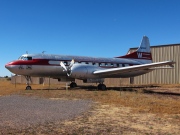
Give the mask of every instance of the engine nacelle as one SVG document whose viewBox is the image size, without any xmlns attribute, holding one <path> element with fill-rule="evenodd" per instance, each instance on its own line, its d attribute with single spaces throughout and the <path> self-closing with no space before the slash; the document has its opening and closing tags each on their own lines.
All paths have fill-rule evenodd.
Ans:
<svg viewBox="0 0 180 135">
<path fill-rule="evenodd" d="M 82 79 L 82 80 L 90 78 L 101 78 L 97 75 L 94 75 L 93 72 L 99 69 L 103 69 L 101 68 L 96 66 L 85 64 L 79 64 L 78 63 L 74 64 L 71 68 L 71 71 L 69 76 L 73 78 Z"/>
</svg>

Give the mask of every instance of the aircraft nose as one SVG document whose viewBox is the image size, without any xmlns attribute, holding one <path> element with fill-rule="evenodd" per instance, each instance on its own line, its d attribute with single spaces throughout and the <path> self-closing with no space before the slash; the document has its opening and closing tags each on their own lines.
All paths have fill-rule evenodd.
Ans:
<svg viewBox="0 0 180 135">
<path fill-rule="evenodd" d="M 8 68 L 10 67 L 8 62 L 5 66 L 5 68 L 9 69 Z"/>
<path fill-rule="evenodd" d="M 11 73 L 18 74 L 20 73 L 19 68 L 19 64 L 18 66 L 17 61 L 13 61 L 11 62 L 10 62 L 6 64 L 5 63 L 5 68 L 9 70 Z"/>
<path fill-rule="evenodd" d="M 10 72 L 13 68 L 13 62 L 10 62 L 6 64 L 5 66 L 6 70 L 7 68 Z"/>
</svg>

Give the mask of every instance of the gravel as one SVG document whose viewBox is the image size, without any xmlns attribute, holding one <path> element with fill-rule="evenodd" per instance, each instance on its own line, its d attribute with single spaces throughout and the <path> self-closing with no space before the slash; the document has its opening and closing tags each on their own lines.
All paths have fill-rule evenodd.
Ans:
<svg viewBox="0 0 180 135">
<path fill-rule="evenodd" d="M 17 95 L 12 95 L 8 96 L 0 96 L 0 129 L 7 128 L 18 128 L 18 129 L 27 127 L 38 124 L 43 124 L 47 122 L 58 122 L 64 120 L 71 119 L 85 112 L 91 107 L 92 103 L 92 101 L 86 100 L 63 100 L 57 99 L 59 100 L 51 99 L 47 99 L 35 97 L 29 97 Z"/>
</svg>

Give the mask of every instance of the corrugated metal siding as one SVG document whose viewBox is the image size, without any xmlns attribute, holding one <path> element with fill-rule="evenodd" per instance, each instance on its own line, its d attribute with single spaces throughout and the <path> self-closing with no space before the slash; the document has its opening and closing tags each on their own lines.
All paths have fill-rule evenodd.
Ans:
<svg viewBox="0 0 180 135">
<path fill-rule="evenodd" d="M 107 87 L 113 87 L 129 85 L 130 80 L 128 79 L 130 78 L 106 78 L 104 84 L 106 84 Z M 59 82 L 57 81 L 59 80 L 55 79 L 50 78 L 51 79 L 49 80 L 49 78 L 42 78 L 36 77 L 31 77 L 32 82 L 29 83 L 32 84 L 30 83 L 35 84 L 42 84 L 44 82 L 44 84 L 49 84 L 49 81 L 50 81 L 50 84 L 55 84 L 66 85 L 66 82 Z M 26 84 L 26 80 L 24 76 L 13 76 L 11 79 L 11 83 L 12 83 L 15 84 L 13 83 L 22 84 L 20 83 Z M 77 86 L 78 85 L 92 85 L 97 86 L 97 84 L 93 83 L 83 83 L 83 81 L 82 80 L 78 80 L 76 79 Z M 44 79 L 44 81 L 42 80 Z"/>
<path fill-rule="evenodd" d="M 58 80 L 56 79 L 50 78 L 50 81 L 49 78 L 43 78 L 35 77 L 31 77 L 32 82 L 29 83 L 32 84 L 43 84 L 44 81 L 44 84 L 49 84 L 49 80 L 50 82 L 50 84 L 60 84 L 64 85 L 67 83 L 65 82 L 58 82 Z M 11 83 L 12 83 L 15 84 L 13 83 L 22 84 L 20 83 L 26 84 L 26 80 L 24 76 L 12 76 L 11 79 Z"/>
<path fill-rule="evenodd" d="M 180 43 L 178 46 L 177 44 L 175 45 L 161 46 L 151 47 L 152 56 L 153 60 L 153 62 L 158 62 L 163 61 L 172 60 L 176 62 L 174 69 L 163 69 L 155 70 L 151 72 L 144 75 L 139 76 L 135 77 L 134 78 L 134 84 L 176 84 L 180 83 L 180 78 L 179 80 L 180 73 L 179 71 L 180 67 L 180 62 L 179 58 L 180 50 Z M 136 50 L 137 49 L 130 49 L 130 52 L 132 52 Z"/>
<path fill-rule="evenodd" d="M 104 84 L 108 87 L 114 87 L 123 86 L 121 85 L 125 86 L 130 84 L 130 78 L 106 78 L 104 82 Z M 97 86 L 97 84 L 95 83 L 83 83 L 83 81 L 82 80 L 78 80 L 76 79 L 77 86 L 78 85 L 90 85 Z"/>
</svg>

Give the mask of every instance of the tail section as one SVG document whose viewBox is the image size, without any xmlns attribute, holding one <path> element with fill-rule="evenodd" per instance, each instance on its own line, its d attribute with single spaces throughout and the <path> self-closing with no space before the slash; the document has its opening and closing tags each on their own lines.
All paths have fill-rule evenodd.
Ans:
<svg viewBox="0 0 180 135">
<path fill-rule="evenodd" d="M 141 43 L 138 49 L 134 52 L 128 54 L 124 56 L 116 57 L 117 58 L 123 58 L 132 59 L 140 62 L 144 64 L 151 63 L 152 63 L 152 57 L 151 53 L 150 46 L 149 38 L 147 36 L 143 36 L 142 42 Z"/>
</svg>

